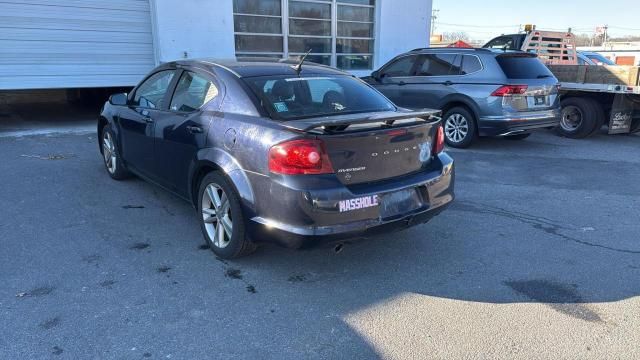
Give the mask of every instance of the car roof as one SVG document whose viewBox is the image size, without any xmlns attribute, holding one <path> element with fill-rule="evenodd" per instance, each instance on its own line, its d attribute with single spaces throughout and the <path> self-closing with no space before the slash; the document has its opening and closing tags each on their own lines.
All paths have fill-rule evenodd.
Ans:
<svg viewBox="0 0 640 360">
<path fill-rule="evenodd" d="M 408 54 L 415 53 L 419 54 L 426 53 L 436 53 L 441 52 L 452 53 L 450 52 L 459 53 L 482 54 L 494 55 L 509 54 L 529 54 L 534 58 L 535 54 L 518 50 L 506 50 L 494 48 L 465 48 L 443 47 L 439 47 L 437 48 L 422 48 L 414 49 L 407 53 Z"/>
<path fill-rule="evenodd" d="M 205 58 L 201 59 L 189 59 L 176 61 L 172 63 L 178 65 L 220 68 L 228 71 L 239 78 L 263 76 L 283 76 L 290 75 L 294 76 L 298 75 L 293 66 L 297 65 L 299 61 L 291 60 L 263 58 L 237 59 L 220 59 Z M 302 67 L 301 75 L 351 75 L 345 72 L 323 65 L 305 61 Z"/>
</svg>

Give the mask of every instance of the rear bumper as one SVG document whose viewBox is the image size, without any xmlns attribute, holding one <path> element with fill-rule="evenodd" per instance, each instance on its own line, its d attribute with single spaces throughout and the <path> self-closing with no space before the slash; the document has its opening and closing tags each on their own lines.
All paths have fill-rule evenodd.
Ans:
<svg viewBox="0 0 640 360">
<path fill-rule="evenodd" d="M 559 108 L 550 110 L 522 113 L 515 113 L 496 116 L 489 116 L 481 117 L 479 121 L 479 136 L 502 136 L 513 135 L 521 133 L 526 133 L 538 129 L 558 126 L 561 118 L 561 111 Z"/>
<path fill-rule="evenodd" d="M 247 224 L 247 230 L 251 240 L 259 242 L 272 242 L 290 248 L 304 248 L 316 246 L 322 244 L 368 237 L 401 230 L 425 223 L 445 210 L 454 199 L 454 186 L 455 174 L 453 160 L 445 153 L 438 155 L 443 164 L 440 172 L 416 175 L 411 179 L 386 194 L 390 194 L 409 189 L 414 189 L 421 194 L 422 200 L 420 206 L 412 210 L 400 210 L 391 216 L 382 217 L 380 207 L 374 207 L 346 213 L 338 213 L 337 203 L 345 198 L 345 194 L 336 193 L 333 197 L 311 191 L 304 192 L 303 197 L 310 200 L 310 206 L 319 206 L 323 208 L 307 209 L 307 219 L 312 220 L 310 224 L 301 225 L 279 221 L 275 218 L 267 218 L 267 216 L 253 216 Z M 373 188 L 371 192 L 354 194 L 350 197 L 356 197 L 385 193 Z M 332 223 L 326 225 L 327 220 Z M 317 199 L 323 197 L 322 201 Z"/>
</svg>

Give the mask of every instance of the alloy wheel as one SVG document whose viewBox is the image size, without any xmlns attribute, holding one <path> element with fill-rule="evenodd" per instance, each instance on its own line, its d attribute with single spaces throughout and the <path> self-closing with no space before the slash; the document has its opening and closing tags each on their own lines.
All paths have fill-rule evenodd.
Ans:
<svg viewBox="0 0 640 360">
<path fill-rule="evenodd" d="M 231 207 L 229 199 L 223 189 L 217 183 L 211 183 L 206 188 L 202 197 L 202 214 L 205 227 L 208 236 L 214 246 L 221 249 L 227 247 L 231 240 L 233 232 L 233 225 L 231 213 Z"/>
<path fill-rule="evenodd" d="M 467 136 L 469 132 L 469 124 L 467 119 L 463 115 L 459 114 L 452 114 L 446 119 L 444 128 L 446 137 L 450 141 L 455 143 L 459 143 L 463 141 Z"/>
<path fill-rule="evenodd" d="M 103 136 L 102 147 L 105 164 L 109 173 L 113 174 L 116 172 L 117 162 L 115 144 L 111 135 L 108 131 L 105 131 Z"/>
<path fill-rule="evenodd" d="M 566 131 L 571 132 L 576 131 L 581 125 L 583 121 L 583 113 L 578 107 L 574 106 L 566 106 L 562 111 L 562 116 L 560 124 L 561 128 Z"/>
</svg>

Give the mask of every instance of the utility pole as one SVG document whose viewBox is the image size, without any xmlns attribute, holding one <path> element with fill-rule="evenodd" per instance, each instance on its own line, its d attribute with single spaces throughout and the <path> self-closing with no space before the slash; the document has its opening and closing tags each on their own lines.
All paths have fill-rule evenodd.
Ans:
<svg viewBox="0 0 640 360">
<path fill-rule="evenodd" d="M 438 17 L 439 9 L 434 9 L 432 10 L 431 23 L 431 29 L 430 36 L 434 36 L 436 27 L 436 21 Z"/>
<path fill-rule="evenodd" d="M 606 48 L 608 37 L 608 25 L 607 23 L 604 27 L 604 32 L 603 49 L 607 50 L 606 49 Z"/>
</svg>

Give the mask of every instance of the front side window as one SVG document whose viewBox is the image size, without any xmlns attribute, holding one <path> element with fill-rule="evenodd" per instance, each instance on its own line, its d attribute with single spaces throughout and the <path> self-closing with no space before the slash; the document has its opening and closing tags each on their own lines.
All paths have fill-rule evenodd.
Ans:
<svg viewBox="0 0 640 360">
<path fill-rule="evenodd" d="M 514 47 L 513 37 L 507 36 L 503 36 L 495 39 L 494 39 L 484 46 L 485 48 L 504 49 L 504 48 L 509 49 L 513 49 Z"/>
<path fill-rule="evenodd" d="M 165 70 L 154 74 L 146 80 L 136 89 L 133 100 L 133 105 L 145 108 L 156 109 L 162 108 L 165 95 L 170 85 L 176 70 Z"/>
<path fill-rule="evenodd" d="M 397 60 L 386 67 L 382 70 L 382 76 L 387 77 L 405 77 L 413 75 L 412 73 L 413 69 L 417 56 L 407 56 Z"/>
<path fill-rule="evenodd" d="M 388 111 L 395 111 L 395 106 L 386 98 L 358 79 L 348 76 L 312 77 L 265 76 L 244 79 L 259 99 L 272 118 L 279 120 L 289 120 L 314 117 L 369 112 Z"/>
<path fill-rule="evenodd" d="M 275 58 L 298 58 L 310 50 L 308 61 L 350 70 L 363 69 L 371 69 L 373 65 L 375 0 L 234 0 L 234 18 L 236 58 L 270 57 Z"/>
<path fill-rule="evenodd" d="M 170 109 L 173 111 L 186 112 L 190 112 L 195 111 L 218 95 L 218 89 L 213 83 L 202 76 L 186 70 L 181 76 L 171 101 Z"/>
</svg>

